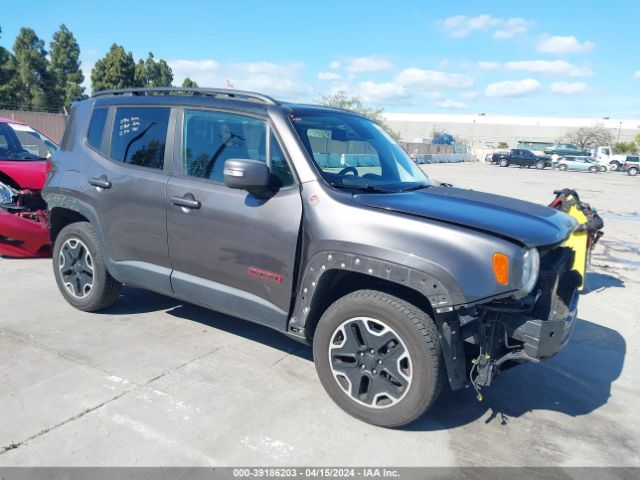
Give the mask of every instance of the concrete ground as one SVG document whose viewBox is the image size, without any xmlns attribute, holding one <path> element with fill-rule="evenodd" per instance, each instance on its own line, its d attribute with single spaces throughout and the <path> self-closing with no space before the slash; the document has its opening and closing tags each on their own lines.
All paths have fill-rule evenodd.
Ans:
<svg viewBox="0 0 640 480">
<path fill-rule="evenodd" d="M 482 164 L 425 165 L 432 177 L 459 185 L 548 204 L 554 188 L 573 187 L 604 214 L 606 235 L 596 249 L 574 336 L 567 348 L 546 364 L 521 366 L 504 373 L 485 394 L 485 401 L 478 404 L 471 390 L 445 391 L 433 409 L 413 425 L 401 430 L 387 430 L 367 425 L 343 413 L 326 395 L 316 377 L 309 349 L 267 329 L 144 291 L 126 288 L 116 306 L 101 314 L 86 314 L 72 308 L 60 297 L 53 279 L 50 260 L 0 260 L 0 466 L 130 466 L 364 465 L 409 466 L 511 465 L 577 466 L 640 465 L 640 426 L 636 420 L 640 397 L 640 179 L 617 173 L 589 174 L 504 168 Z"/>
</svg>

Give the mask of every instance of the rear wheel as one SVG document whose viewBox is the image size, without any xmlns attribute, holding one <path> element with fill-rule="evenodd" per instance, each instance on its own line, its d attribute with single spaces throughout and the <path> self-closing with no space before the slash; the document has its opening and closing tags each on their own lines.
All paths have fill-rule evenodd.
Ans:
<svg viewBox="0 0 640 480">
<path fill-rule="evenodd" d="M 444 383 L 444 372 L 436 326 L 427 314 L 413 305 L 389 294 L 372 290 L 359 290 L 336 301 L 322 316 L 315 331 L 313 345 L 314 359 L 318 375 L 326 391 L 341 408 L 351 415 L 372 424 L 387 427 L 396 427 L 412 422 L 423 414 L 435 401 Z"/>
<path fill-rule="evenodd" d="M 567 166 L 566 164 L 560 164 L 558 167 L 558 169 L 562 171 L 566 171 L 568 167 Z"/>
<path fill-rule="evenodd" d="M 87 222 L 79 222 L 68 225 L 61 230 L 55 241 L 53 249 L 53 259 L 54 275 L 59 289 L 65 299 L 73 306 L 84 311 L 97 311 L 111 306 L 118 298 L 122 284 L 115 280 L 108 272 L 98 244 L 97 236 L 92 226 Z"/>
<path fill-rule="evenodd" d="M 627 171 L 628 175 L 632 176 L 636 176 L 639 172 L 639 169 L 636 167 L 630 167 Z"/>
<path fill-rule="evenodd" d="M 507 159 L 503 158 L 499 160 L 499 165 L 502 167 L 508 167 L 509 165 L 509 163 Z"/>
</svg>

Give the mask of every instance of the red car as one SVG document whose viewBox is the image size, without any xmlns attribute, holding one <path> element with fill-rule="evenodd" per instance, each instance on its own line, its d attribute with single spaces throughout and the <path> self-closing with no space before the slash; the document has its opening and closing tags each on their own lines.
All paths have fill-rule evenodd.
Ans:
<svg viewBox="0 0 640 480">
<path fill-rule="evenodd" d="M 0 256 L 21 257 L 43 257 L 50 256 L 50 251 L 46 205 L 40 194 L 50 167 L 49 158 L 57 148 L 56 142 L 22 122 L 15 120 L 0 118 Z"/>
</svg>

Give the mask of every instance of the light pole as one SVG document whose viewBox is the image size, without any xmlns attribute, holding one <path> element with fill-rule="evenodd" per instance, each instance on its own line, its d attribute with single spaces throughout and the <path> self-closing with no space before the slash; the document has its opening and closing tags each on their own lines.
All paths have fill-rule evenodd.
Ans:
<svg viewBox="0 0 640 480">
<path fill-rule="evenodd" d="M 618 132 L 616 142 L 617 144 L 619 141 L 620 135 L 622 123 L 622 121 L 620 121 L 619 124 Z"/>
</svg>

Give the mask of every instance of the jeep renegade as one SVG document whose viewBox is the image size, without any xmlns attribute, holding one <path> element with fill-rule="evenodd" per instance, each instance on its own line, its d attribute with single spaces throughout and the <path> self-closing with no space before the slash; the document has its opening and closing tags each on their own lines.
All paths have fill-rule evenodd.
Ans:
<svg viewBox="0 0 640 480">
<path fill-rule="evenodd" d="M 264 95 L 233 90 L 167 88 L 106 91 L 74 104 L 60 150 L 56 153 L 44 193 L 48 207 L 55 279 L 63 296 L 72 305 L 87 312 L 105 309 L 117 301 L 122 284 L 148 289 L 279 330 L 294 339 L 312 345 L 317 374 L 330 397 L 349 414 L 376 425 L 395 427 L 414 421 L 432 405 L 446 382 L 455 390 L 470 385 L 479 393 L 499 372 L 521 362 L 547 360 L 567 344 L 576 316 L 580 276 L 572 269 L 573 251 L 563 245 L 577 225 L 569 216 L 549 208 L 513 199 L 433 183 L 379 124 L 355 113 L 325 107 L 279 102 Z"/>
</svg>

